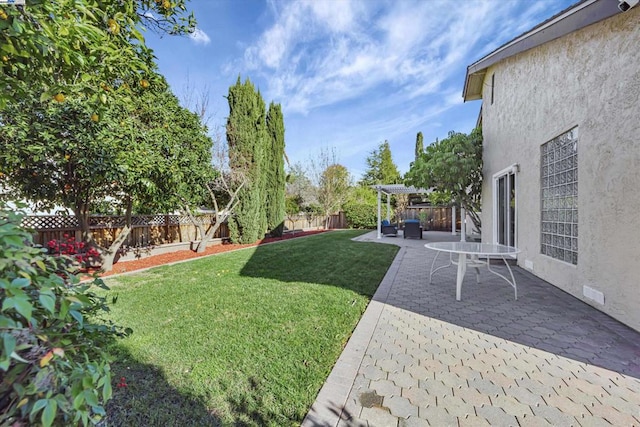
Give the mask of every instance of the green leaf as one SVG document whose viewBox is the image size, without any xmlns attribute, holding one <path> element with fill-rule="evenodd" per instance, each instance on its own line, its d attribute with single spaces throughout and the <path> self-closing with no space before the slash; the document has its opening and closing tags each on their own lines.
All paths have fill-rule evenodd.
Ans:
<svg viewBox="0 0 640 427">
<path fill-rule="evenodd" d="M 11 358 L 12 358 L 21 362 L 22 363 L 30 363 L 29 361 L 24 359 L 21 357 L 15 352 L 15 351 L 11 353 Z"/>
<path fill-rule="evenodd" d="M 85 399 L 87 403 L 93 407 L 94 406 L 99 406 L 99 403 L 96 395 L 94 390 L 85 390 L 84 393 Z"/>
<path fill-rule="evenodd" d="M 82 406 L 85 400 L 84 395 L 84 393 L 80 393 L 74 398 L 73 403 L 73 408 L 77 410 L 78 409 Z"/>
<path fill-rule="evenodd" d="M 13 353 L 15 349 L 16 345 L 16 340 L 14 336 L 9 333 L 3 333 L 4 354 L 9 355 Z"/>
<path fill-rule="evenodd" d="M 81 313 L 79 311 L 75 310 L 70 310 L 69 313 L 80 325 L 82 328 L 83 324 L 83 317 Z"/>
<path fill-rule="evenodd" d="M 41 292 L 39 296 L 39 300 L 43 307 L 53 314 L 55 310 L 55 299 L 52 295 L 43 293 Z"/>
<path fill-rule="evenodd" d="M 36 401 L 31 410 L 30 415 L 30 419 L 32 419 L 35 414 L 47 405 L 47 399 L 41 399 L 37 401 Z"/>
<path fill-rule="evenodd" d="M 47 91 L 44 91 L 40 96 L 40 102 L 44 102 L 49 100 L 52 99 L 53 95 L 53 94 Z"/>
<path fill-rule="evenodd" d="M 30 322 L 33 308 L 30 302 L 28 297 L 23 293 L 22 295 L 17 295 L 13 297 L 5 298 L 2 307 L 2 311 L 5 311 L 10 308 L 13 308 L 26 319 Z"/>
<path fill-rule="evenodd" d="M 110 380 L 110 378 L 106 378 L 108 379 L 105 383 L 102 391 L 103 401 L 106 402 L 110 399 L 111 399 L 112 393 L 112 388 Z"/>
<path fill-rule="evenodd" d="M 23 240 L 20 236 L 10 235 L 4 237 L 5 243 L 14 246 L 19 247 L 23 246 Z"/>
<path fill-rule="evenodd" d="M 13 288 L 23 288 L 29 286 L 31 282 L 29 278 L 20 277 L 13 280 L 12 279 L 11 286 Z"/>
<path fill-rule="evenodd" d="M 47 404 L 43 412 L 42 417 L 42 422 L 44 427 L 48 427 L 52 425 L 56 415 L 58 405 L 54 399 L 47 399 Z"/>
</svg>

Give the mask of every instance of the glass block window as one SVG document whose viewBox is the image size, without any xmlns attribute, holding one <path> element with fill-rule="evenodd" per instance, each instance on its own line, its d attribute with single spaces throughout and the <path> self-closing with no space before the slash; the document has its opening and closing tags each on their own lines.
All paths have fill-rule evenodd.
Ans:
<svg viewBox="0 0 640 427">
<path fill-rule="evenodd" d="M 576 265 L 578 261 L 578 165 L 577 161 L 578 151 L 578 128 L 576 127 L 541 146 L 541 253 L 554 258 Z"/>
</svg>

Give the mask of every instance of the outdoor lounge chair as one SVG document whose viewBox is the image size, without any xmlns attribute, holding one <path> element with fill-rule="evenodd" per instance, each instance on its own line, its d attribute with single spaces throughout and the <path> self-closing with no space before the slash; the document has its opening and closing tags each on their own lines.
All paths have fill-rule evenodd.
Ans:
<svg viewBox="0 0 640 427">
<path fill-rule="evenodd" d="M 389 221 L 385 219 L 381 221 L 381 234 L 384 236 L 397 236 L 398 231 L 396 226 L 389 223 Z"/>
<path fill-rule="evenodd" d="M 416 237 L 422 239 L 422 233 L 423 229 L 421 225 L 419 220 L 405 220 L 403 234 L 403 236 L 406 240 L 407 237 Z"/>
</svg>

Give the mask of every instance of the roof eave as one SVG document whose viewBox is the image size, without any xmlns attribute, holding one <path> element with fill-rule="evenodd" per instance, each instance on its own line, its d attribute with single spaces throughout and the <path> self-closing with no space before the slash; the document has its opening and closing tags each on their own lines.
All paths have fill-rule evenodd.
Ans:
<svg viewBox="0 0 640 427">
<path fill-rule="evenodd" d="M 468 66 L 463 93 L 464 101 L 482 99 L 482 85 L 487 69 L 493 65 L 503 60 L 556 39 L 622 12 L 618 9 L 616 1 L 606 0 L 582 0 L 525 33 L 508 42 L 474 63 Z M 477 86 L 476 78 L 481 78 L 482 82 Z"/>
</svg>

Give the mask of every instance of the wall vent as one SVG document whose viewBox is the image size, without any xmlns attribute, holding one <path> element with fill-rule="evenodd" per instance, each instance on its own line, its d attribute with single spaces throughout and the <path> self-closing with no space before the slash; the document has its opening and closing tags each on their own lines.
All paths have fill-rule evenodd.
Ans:
<svg viewBox="0 0 640 427">
<path fill-rule="evenodd" d="M 597 290 L 585 285 L 584 287 L 583 285 L 583 294 L 586 298 L 596 302 L 602 305 L 604 305 L 605 301 L 604 294 L 601 292 Z"/>
</svg>

